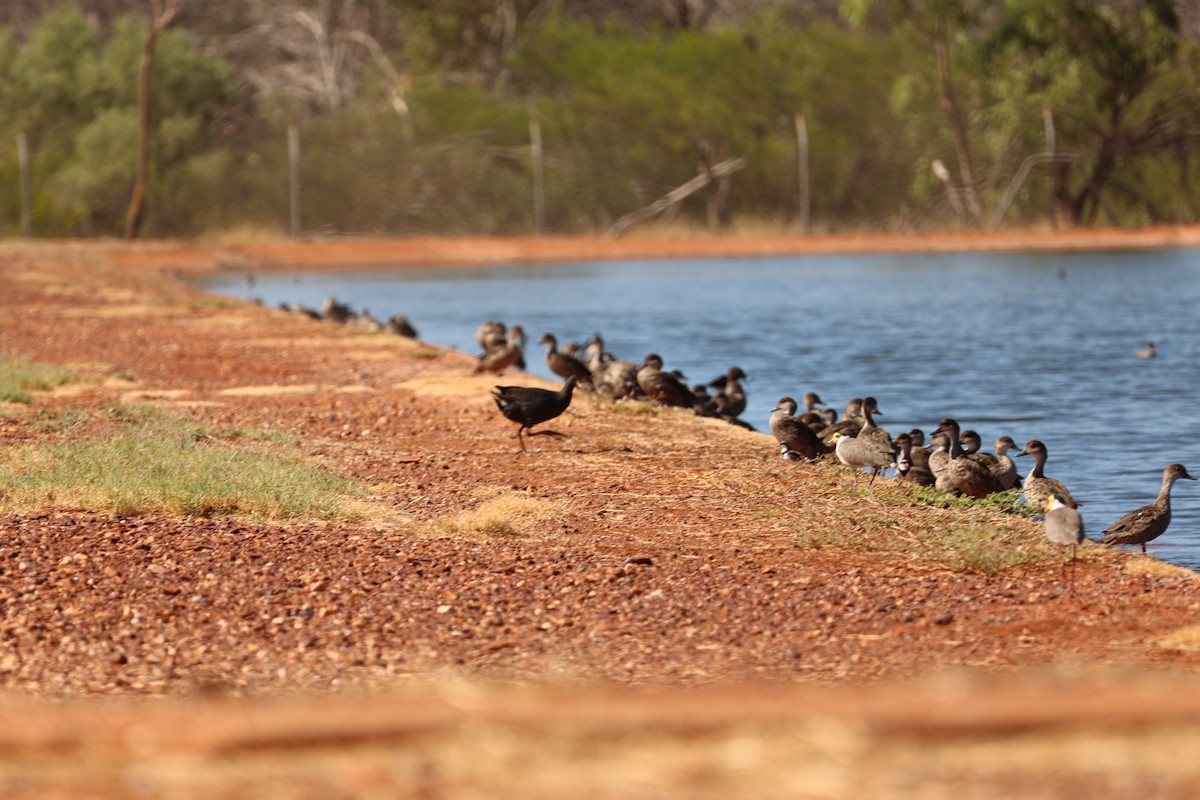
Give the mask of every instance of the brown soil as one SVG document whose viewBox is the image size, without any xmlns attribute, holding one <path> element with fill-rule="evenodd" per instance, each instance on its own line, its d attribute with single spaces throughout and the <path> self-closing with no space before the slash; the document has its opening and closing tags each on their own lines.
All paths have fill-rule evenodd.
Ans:
<svg viewBox="0 0 1200 800">
<path fill-rule="evenodd" d="M 1190 674 L 1200 662 L 1200 583 L 1194 574 L 1128 552 L 1086 545 L 1070 585 L 1036 523 L 982 511 L 914 507 L 890 479 L 868 485 L 835 464 L 791 465 L 778 459 L 770 437 L 675 411 L 617 408 L 581 395 L 553 426 L 568 437 L 533 437 L 526 457 L 488 397 L 496 378 L 471 375 L 471 356 L 209 296 L 181 280 L 196 273 L 598 258 L 827 252 L 840 249 L 1137 248 L 1200 244 L 1198 229 L 911 239 L 432 240 L 229 244 L 10 243 L 0 248 L 0 351 L 60 365 L 87 365 L 105 379 L 0 409 L 0 444 L 87 433 L 41 424 L 49 411 L 151 401 L 222 430 L 249 427 L 298 435 L 304 455 L 370 489 L 362 522 L 336 523 L 141 517 L 65 508 L 0 515 L 0 674 L 16 724 L 0 735 L 0 794 L 6 797 L 88 796 L 493 797 L 784 797 L 963 796 L 1196 796 L 1200 701 Z M 920 546 L 930 529 L 1006 530 L 1016 546 L 1045 556 L 996 572 L 972 571 Z M 472 526 L 466 514 L 501 507 L 509 527 Z M 860 546 L 864 530 L 903 546 Z M 511 372 L 502 382 L 536 382 Z"/>
</svg>

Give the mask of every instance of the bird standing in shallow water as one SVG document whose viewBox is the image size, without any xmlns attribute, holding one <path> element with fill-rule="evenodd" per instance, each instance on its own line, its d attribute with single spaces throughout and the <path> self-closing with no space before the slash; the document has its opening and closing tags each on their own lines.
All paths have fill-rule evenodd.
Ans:
<svg viewBox="0 0 1200 800">
<path fill-rule="evenodd" d="M 1146 543 L 1160 536 L 1167 528 L 1171 520 L 1170 497 L 1171 488 L 1178 479 L 1198 480 L 1189 474 L 1183 464 L 1171 464 L 1164 469 L 1160 491 L 1155 501 L 1126 514 L 1103 531 L 1100 540 L 1104 544 L 1140 544 L 1142 552 L 1146 553 Z"/>
<path fill-rule="evenodd" d="M 517 434 L 521 452 L 526 453 L 522 433 L 534 426 L 560 416 L 571 404 L 573 389 L 578 379 L 573 376 L 568 378 L 562 388 L 557 392 L 536 387 L 506 386 L 495 386 L 496 391 L 492 393 L 498 408 L 506 418 L 520 425 Z M 562 436 L 563 434 L 553 431 L 542 431 L 532 435 L 544 434 Z"/>
<path fill-rule="evenodd" d="M 1071 545 L 1072 583 L 1073 579 L 1077 545 L 1083 542 L 1085 536 L 1084 521 L 1078 510 L 1066 504 L 1061 496 L 1053 494 L 1048 498 L 1044 520 L 1044 531 L 1048 540 L 1057 546 L 1062 557 L 1062 576 L 1066 580 L 1066 564 L 1065 549 L 1067 545 Z"/>
</svg>

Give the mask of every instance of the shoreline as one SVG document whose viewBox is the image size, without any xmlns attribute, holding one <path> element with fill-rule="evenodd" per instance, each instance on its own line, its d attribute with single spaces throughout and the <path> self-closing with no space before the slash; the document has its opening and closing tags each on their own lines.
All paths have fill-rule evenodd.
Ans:
<svg viewBox="0 0 1200 800">
<path fill-rule="evenodd" d="M 922 255 L 1039 252 L 1066 253 L 1115 252 L 1200 248 L 1200 225 L 1159 226 L 1136 229 L 1095 228 L 1064 231 L 967 231 L 946 233 L 813 235 L 634 236 L 616 239 L 592 236 L 483 236 L 459 238 L 434 236 L 244 241 L 166 240 L 128 242 L 116 240 L 13 240 L 32 249 L 75 247 L 105 254 L 112 263 L 125 268 L 170 269 L 190 278 L 227 273 L 396 269 L 472 268 L 521 264 L 550 265 L 595 261 L 653 259 L 793 257 L 890 253 Z"/>
</svg>

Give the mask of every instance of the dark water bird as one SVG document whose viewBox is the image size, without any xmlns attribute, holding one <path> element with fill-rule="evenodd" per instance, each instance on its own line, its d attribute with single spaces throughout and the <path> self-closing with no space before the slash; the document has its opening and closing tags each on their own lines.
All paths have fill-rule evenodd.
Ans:
<svg viewBox="0 0 1200 800">
<path fill-rule="evenodd" d="M 660 405 L 675 407 L 696 408 L 696 398 L 684 382 L 676 375 L 662 370 L 663 362 L 661 356 L 651 353 L 646 356 L 642 366 L 637 373 L 637 383 L 642 392 Z"/>
<path fill-rule="evenodd" d="M 497 386 L 492 394 L 501 413 L 508 419 L 519 424 L 517 435 L 521 452 L 526 453 L 523 436 L 523 432 L 537 425 L 560 416 L 570 405 L 577 378 L 569 376 L 560 391 L 553 391 L 536 387 L 508 386 Z M 554 431 L 540 431 L 529 435 L 564 435 Z"/>
<path fill-rule="evenodd" d="M 1141 359 L 1151 359 L 1156 357 L 1156 349 L 1153 342 L 1147 342 L 1145 346 L 1137 351 L 1137 357 Z"/>
<path fill-rule="evenodd" d="M 1079 511 L 1066 503 L 1065 499 L 1053 493 L 1047 501 L 1044 518 L 1044 532 L 1047 539 L 1058 547 L 1062 560 L 1062 576 L 1065 581 L 1067 576 L 1065 551 L 1067 546 L 1071 546 L 1072 581 L 1073 579 L 1077 545 L 1083 542 L 1085 535 L 1084 521 Z"/>
<path fill-rule="evenodd" d="M 829 447 L 806 425 L 795 414 L 797 407 L 796 401 L 787 395 L 779 399 L 769 418 L 769 429 L 781 445 L 798 454 L 802 458 L 809 460 L 815 459 L 829 452 Z"/>
<path fill-rule="evenodd" d="M 967 457 L 961 447 L 959 439 L 961 428 L 954 419 L 944 418 L 939 422 L 938 429 L 948 437 L 948 457 L 941 474 L 937 475 L 937 486 L 953 494 L 961 494 L 978 499 L 1004 490 L 999 481 L 987 467 Z"/>
<path fill-rule="evenodd" d="M 1100 538 L 1101 542 L 1107 544 L 1141 544 L 1142 553 L 1146 552 L 1146 544 L 1165 532 L 1171 520 L 1170 497 L 1171 488 L 1178 479 L 1198 480 L 1189 474 L 1184 466 L 1178 463 L 1167 466 L 1163 471 L 1161 488 L 1158 496 L 1154 502 L 1129 512 L 1104 530 Z"/>
<path fill-rule="evenodd" d="M 486 352 L 480 356 L 473 370 L 474 373 L 486 372 L 501 373 L 509 367 L 524 368 L 525 364 L 523 354 L 525 341 L 523 329 L 517 324 L 507 330 L 505 343 Z"/>
<path fill-rule="evenodd" d="M 1083 504 L 1073 497 L 1062 482 L 1044 475 L 1044 467 L 1048 457 L 1046 445 L 1038 440 L 1028 440 L 1018 457 L 1029 455 L 1034 458 L 1034 464 L 1023 482 L 1023 491 L 1027 504 L 1036 509 L 1044 509 L 1051 495 L 1059 495 L 1065 504 L 1076 509 Z"/>
<path fill-rule="evenodd" d="M 564 379 L 575 377 L 578 383 L 590 386 L 592 374 L 588 365 L 578 357 L 558 350 L 557 338 L 552 333 L 545 333 L 538 342 L 548 347 L 545 356 L 545 363 L 552 373 Z"/>
</svg>

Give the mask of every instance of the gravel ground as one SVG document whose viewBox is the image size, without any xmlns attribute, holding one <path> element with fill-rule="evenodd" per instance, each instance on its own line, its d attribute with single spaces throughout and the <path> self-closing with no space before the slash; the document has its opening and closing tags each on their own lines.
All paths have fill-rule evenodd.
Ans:
<svg viewBox="0 0 1200 800">
<path fill-rule="evenodd" d="M 0 444 L 69 435 L 38 421 L 55 412 L 147 401 L 219 429 L 250 428 L 295 435 L 306 458 L 363 485 L 369 491 L 359 522 L 268 522 L 223 518 L 125 517 L 94 509 L 13 509 L 0 516 L 0 684 L 31 724 L 0 749 L 4 796 L 129 795 L 137 768 L 150 796 L 292 796 L 561 796 L 566 785 L 582 796 L 732 796 L 748 764 L 787 778 L 745 796 L 916 796 L 934 780 L 952 789 L 981 776 L 991 796 L 1063 796 L 1130 788 L 1141 796 L 1195 796 L 1196 770 L 1167 760 L 1047 760 L 1027 769 L 996 765 L 981 748 L 1012 746 L 1016 729 L 1039 755 L 1095 740 L 1106 746 L 1200 743 L 1192 707 L 1179 698 L 1193 695 L 1200 585 L 1194 574 L 1119 550 L 1086 545 L 1069 586 L 1037 523 L 985 512 L 914 507 L 889 479 L 868 488 L 836 465 L 795 465 L 777 460 L 771 437 L 673 411 L 617 408 L 581 395 L 554 425 L 566 438 L 534 437 L 527 457 L 487 396 L 495 378 L 471 375 L 470 356 L 205 295 L 179 279 L 200 269 L 297 268 L 299 248 L 53 244 L 0 247 L 0 351 L 59 365 L 87 364 L 104 379 L 0 407 Z M 999 528 L 1045 558 L 994 572 L 965 569 L 919 548 L 930 530 Z M 232 718 L 351 730 L 255 748 L 221 726 Z M 374 710 L 454 707 L 455 715 L 421 730 L 375 730 L 356 701 Z M 129 726 L 164 735 L 182 719 L 214 732 L 213 740 L 137 750 Z M 383 254 L 384 243 L 318 247 L 326 264 Z M 329 760 L 280 780 L 280 760 L 298 748 Z M 908 700 L 902 725 L 871 720 L 885 698 Z M 690 728 L 696 711 L 721 702 L 748 710 Z M 455 262 L 487 257 L 486 243 L 454 243 L 442 257 Z M 59 769 L 86 751 L 103 767 L 100 774 Z M 496 708 L 523 709 L 547 726 L 495 718 Z M 1017 707 L 990 696 L 1017 681 L 1027 689 Z M 1087 682 L 1089 691 L 1061 704 L 1065 675 Z M 638 734 L 612 723 L 637 709 L 648 715 Z M 180 748 L 193 754 L 198 771 L 172 770 Z M 646 773 L 637 753 L 659 754 L 662 773 Z M 949 748 L 973 713 L 979 717 L 962 748 Z M 422 756 L 396 754 L 396 739 L 419 742 Z M 806 709 L 814 698 L 829 698 L 817 723 Z M 641 254 L 668 251 L 664 242 L 640 241 Z M 487 740 L 473 724 L 503 731 L 500 741 Z M 479 523 L 488 510 L 503 515 L 500 527 Z M 1120 725 L 1096 728 L 1097 708 Z M 1058 709 L 1045 743 L 1045 708 Z M 574 720 L 570 736 L 553 732 L 561 720 Z M 543 768 L 522 781 L 520 762 Z"/>
</svg>

